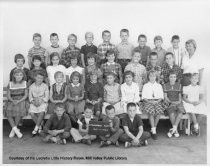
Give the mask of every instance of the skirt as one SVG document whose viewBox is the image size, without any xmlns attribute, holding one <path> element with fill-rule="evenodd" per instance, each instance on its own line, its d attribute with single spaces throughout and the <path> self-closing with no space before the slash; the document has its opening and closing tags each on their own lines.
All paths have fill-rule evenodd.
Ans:
<svg viewBox="0 0 210 166">
<path fill-rule="evenodd" d="M 22 117 L 27 115 L 26 105 L 26 101 L 23 101 L 15 105 L 11 102 L 8 102 L 7 108 L 6 111 L 6 117 Z"/>
<path fill-rule="evenodd" d="M 190 113 L 199 114 L 207 115 L 207 108 L 205 104 L 203 103 L 200 104 L 196 106 L 193 105 L 185 102 L 183 102 L 184 107 L 186 111 L 186 113 Z"/>
<path fill-rule="evenodd" d="M 165 109 L 165 114 L 167 115 L 171 113 L 182 113 L 183 114 L 187 112 L 185 110 L 182 102 L 179 104 L 175 104 L 177 105 L 169 103 L 165 101 L 163 102 L 163 106 Z"/>
<path fill-rule="evenodd" d="M 29 113 L 38 113 L 45 112 L 46 114 L 47 111 L 48 103 L 43 103 L 38 107 L 37 107 L 32 104 L 30 104 Z"/>
<path fill-rule="evenodd" d="M 164 109 L 165 111 L 164 104 L 163 106 L 162 102 L 156 103 L 158 104 L 154 104 L 147 102 L 143 102 L 142 104 L 143 112 L 148 113 L 146 114 L 157 115 L 164 114 Z"/>
</svg>

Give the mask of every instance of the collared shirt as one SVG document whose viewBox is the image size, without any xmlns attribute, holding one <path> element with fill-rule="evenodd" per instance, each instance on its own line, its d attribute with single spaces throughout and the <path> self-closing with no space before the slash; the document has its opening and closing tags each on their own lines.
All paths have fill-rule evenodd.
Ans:
<svg viewBox="0 0 210 166">
<path fill-rule="evenodd" d="M 58 83 L 53 84 L 51 89 L 52 93 L 52 96 L 53 100 L 63 100 L 66 94 L 65 95 L 67 86 L 66 82 L 64 82 L 59 85 Z"/>
<path fill-rule="evenodd" d="M 162 66 L 163 63 L 165 58 L 166 50 L 162 48 L 159 50 L 156 48 L 155 48 L 151 50 L 153 51 L 151 52 L 156 52 L 158 55 L 158 60 L 157 64 L 158 66 Z"/>
<path fill-rule="evenodd" d="M 171 48 L 167 48 L 169 49 L 166 51 L 171 52 L 174 54 L 175 60 L 175 64 L 179 66 L 180 68 L 182 65 L 182 60 L 184 56 L 186 53 L 185 54 L 186 51 L 185 50 L 181 48 L 175 49 L 173 47 L 169 47 Z"/>
<path fill-rule="evenodd" d="M 137 50 L 141 52 L 141 62 L 145 67 L 147 63 L 147 61 L 151 52 L 151 48 L 147 46 L 142 47 L 138 46 L 139 47 L 135 47 L 134 50 Z"/>
<path fill-rule="evenodd" d="M 76 86 L 72 83 L 71 83 L 68 88 L 68 95 L 72 97 L 77 97 L 75 96 L 81 97 L 84 93 L 84 86 L 81 84 L 77 84 Z"/>
<path fill-rule="evenodd" d="M 79 87 L 80 85 L 80 84 L 79 82 L 76 86 L 75 84 L 71 83 L 72 87 Z"/>
<path fill-rule="evenodd" d="M 181 85 L 181 84 L 177 82 L 176 81 L 174 85 L 171 85 L 169 81 L 168 83 L 164 84 L 163 88 L 164 92 L 165 93 L 166 93 L 169 100 L 172 101 L 179 101 L 179 96 L 182 90 Z"/>
<path fill-rule="evenodd" d="M 130 85 L 125 84 L 127 83 L 123 83 L 121 86 L 121 92 L 122 96 L 121 101 L 124 102 L 134 102 L 136 103 L 140 101 L 139 92 L 139 88 L 137 83 L 132 82 L 132 84 Z"/>
<path fill-rule="evenodd" d="M 35 55 L 39 55 L 41 58 L 43 63 L 45 63 L 45 53 L 46 49 L 40 46 L 39 48 L 38 48 L 34 46 L 35 47 L 31 47 L 33 48 L 29 49 L 28 53 L 28 57 L 31 57 L 28 59 L 32 60 L 33 56 Z M 30 64 L 31 64 L 31 60 L 29 63 Z"/>
<path fill-rule="evenodd" d="M 120 59 L 131 59 L 132 57 L 132 55 L 134 47 L 133 45 L 127 42 L 123 42 L 119 43 L 116 47 L 117 53 L 117 58 Z"/>
<path fill-rule="evenodd" d="M 120 91 L 120 85 L 118 83 L 114 83 L 114 85 L 112 85 L 106 84 L 104 87 L 104 99 L 105 97 L 107 101 L 118 102 L 120 101 L 121 92 Z"/>
<path fill-rule="evenodd" d="M 51 64 L 50 59 L 50 54 L 54 53 L 52 52 L 57 52 L 58 53 L 60 58 L 61 58 L 61 56 L 62 52 L 63 54 L 64 48 L 60 46 L 56 47 L 50 46 L 51 47 L 47 47 L 44 55 L 45 57 L 46 65 L 50 65 Z"/>
<path fill-rule="evenodd" d="M 110 43 L 103 43 L 99 45 L 98 48 L 97 53 L 100 59 L 105 59 L 105 53 L 109 50 L 115 50 L 115 45 Z"/>
<path fill-rule="evenodd" d="M 142 93 L 142 99 L 164 99 L 163 89 L 161 85 L 160 84 L 156 82 L 154 83 L 149 82 L 147 83 L 143 86 Z"/>
<path fill-rule="evenodd" d="M 81 47 L 81 52 L 80 50 L 81 54 L 84 54 L 84 59 L 86 67 L 88 65 L 87 62 L 87 54 L 91 52 L 95 54 L 97 54 L 97 47 L 95 45 L 91 44 L 91 45 L 86 44 Z"/>
<path fill-rule="evenodd" d="M 40 87 L 39 85 L 38 87 L 34 82 L 29 88 L 29 101 L 31 102 L 36 98 L 40 99 L 41 101 L 41 99 L 45 101 L 46 102 L 48 102 L 49 98 L 49 91 L 48 87 L 45 83 L 41 83 Z"/>
<path fill-rule="evenodd" d="M 48 131 L 49 130 L 60 130 L 64 129 L 65 132 L 70 132 L 71 126 L 71 122 L 69 116 L 65 113 L 63 113 L 62 117 L 61 115 L 61 119 L 58 119 L 58 116 L 56 114 L 55 112 L 54 115 L 53 113 L 47 121 L 43 129 L 46 134 Z"/>
</svg>

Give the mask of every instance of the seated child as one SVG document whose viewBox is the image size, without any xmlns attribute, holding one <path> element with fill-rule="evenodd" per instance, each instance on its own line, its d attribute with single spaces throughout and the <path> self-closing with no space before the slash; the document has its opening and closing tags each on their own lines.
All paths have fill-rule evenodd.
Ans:
<svg viewBox="0 0 210 166">
<path fill-rule="evenodd" d="M 88 103 L 85 105 L 84 114 L 79 117 L 77 122 L 79 126 L 79 129 L 71 128 L 70 132 L 73 138 L 76 143 L 81 142 L 85 144 L 91 145 L 91 141 L 95 140 L 96 139 L 96 135 L 90 135 L 88 134 L 89 128 L 89 121 L 93 119 L 95 119 L 93 115 L 93 111 L 94 107 L 92 104 Z"/>
<path fill-rule="evenodd" d="M 31 116 L 32 119 L 36 125 L 33 131 L 32 132 L 32 137 L 36 136 L 37 132 L 40 133 L 42 129 L 42 125 L 44 116 L 47 111 L 48 102 L 49 98 L 49 91 L 48 86 L 44 83 L 43 82 L 44 78 L 44 74 L 41 72 L 37 72 L 35 77 L 35 81 L 29 88 L 29 99 L 30 105 L 29 112 Z"/>
<path fill-rule="evenodd" d="M 105 114 L 106 114 L 105 109 L 108 105 L 113 105 L 115 109 L 115 113 L 116 115 L 119 114 L 123 113 L 123 107 L 122 109 L 121 104 L 120 99 L 121 101 L 121 96 L 120 85 L 118 83 L 114 82 L 116 75 L 114 73 L 110 72 L 111 73 L 107 73 L 107 83 L 104 87 L 104 100 L 102 109 L 102 113 Z"/>
<path fill-rule="evenodd" d="M 167 108 L 166 109 L 167 112 L 173 128 L 169 130 L 169 131 L 167 134 L 169 138 L 173 136 L 174 135 L 175 137 L 179 137 L 179 134 L 177 130 L 177 127 L 182 117 L 182 116 L 185 112 L 182 101 L 181 91 L 182 92 L 181 84 L 177 82 L 176 81 L 177 77 L 175 71 L 174 73 L 173 71 L 169 73 L 169 82 L 165 84 L 164 84 L 163 88 L 164 92 L 165 103 Z"/>
<path fill-rule="evenodd" d="M 193 73 L 195 74 L 191 74 L 191 84 L 183 87 L 183 104 L 187 114 L 188 112 L 191 116 L 191 117 L 193 124 L 193 128 L 191 132 L 191 134 L 198 136 L 200 135 L 200 128 L 198 122 L 198 118 L 196 115 L 196 114 L 200 114 L 207 115 L 207 108 L 204 103 L 203 98 L 204 91 L 203 87 L 199 86 L 198 84 L 199 78 L 199 74 L 197 73 Z"/>
<path fill-rule="evenodd" d="M 44 137 L 43 141 L 47 142 L 51 142 L 61 144 L 66 144 L 66 138 L 67 140 L 70 136 L 71 122 L 69 117 L 65 112 L 65 105 L 62 103 L 56 103 L 54 112 L 47 121 L 43 129 L 42 136 Z"/>
<path fill-rule="evenodd" d="M 139 115 L 136 114 L 137 108 L 135 103 L 132 102 L 127 104 L 127 112 L 126 116 L 122 119 L 122 125 L 124 129 L 125 133 L 120 136 L 119 141 L 125 143 L 125 148 L 127 148 L 131 146 L 144 146 L 148 145 L 148 143 L 147 138 L 148 140 L 151 136 L 149 132 L 145 132 L 143 129 L 143 123 Z"/>
<path fill-rule="evenodd" d="M 123 135 L 123 131 L 124 130 L 120 129 L 120 120 L 115 114 L 115 109 L 113 105 L 108 105 L 107 107 L 106 105 L 105 112 L 106 110 L 106 115 L 103 119 L 103 121 L 106 121 L 110 122 L 110 126 L 111 132 L 110 130 L 110 135 L 102 136 L 100 136 L 101 142 L 100 147 L 108 146 L 112 144 L 116 145 L 118 148 L 119 144 L 118 140 L 121 135 L 122 133 Z"/>
<path fill-rule="evenodd" d="M 27 114 L 26 107 L 26 99 L 28 96 L 27 84 L 25 80 L 24 79 L 24 71 L 20 69 L 16 69 L 13 71 L 12 80 L 13 81 L 10 81 L 8 86 L 7 93 L 8 102 L 6 112 L 6 116 L 12 129 L 9 135 L 9 138 L 13 138 L 15 135 L 15 134 L 19 137 L 17 138 L 22 138 L 23 135 L 17 127 L 22 117 L 26 115 Z"/>
<path fill-rule="evenodd" d="M 165 109 L 163 106 L 162 102 L 164 98 L 163 90 L 162 86 L 158 83 L 157 84 L 156 79 L 157 79 L 156 72 L 152 70 L 148 72 L 148 78 L 149 82 L 144 85 L 143 88 L 142 92 L 143 106 L 143 111 L 148 114 L 151 127 L 152 138 L 155 140 L 157 139 L 157 135 L 156 128 L 158 124 L 160 118 L 160 114 L 163 114 Z"/>
</svg>

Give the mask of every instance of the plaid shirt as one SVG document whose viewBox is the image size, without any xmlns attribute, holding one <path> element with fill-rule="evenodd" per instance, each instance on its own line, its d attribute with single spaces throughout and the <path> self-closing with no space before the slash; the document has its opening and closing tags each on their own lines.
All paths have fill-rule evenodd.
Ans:
<svg viewBox="0 0 210 166">
<path fill-rule="evenodd" d="M 115 45 L 114 45 L 110 43 L 103 43 L 99 45 L 98 48 L 97 53 L 100 59 L 105 59 L 105 53 L 109 50 L 115 50 Z"/>
<path fill-rule="evenodd" d="M 180 80 L 182 77 L 182 71 L 181 69 L 178 65 L 174 64 L 171 69 L 170 66 L 166 63 L 165 62 L 162 66 L 162 72 L 164 83 L 167 83 L 169 80 L 169 75 L 171 71 L 174 71 L 175 72 L 177 76 L 177 80 Z"/>
<path fill-rule="evenodd" d="M 69 45 L 63 52 L 61 55 L 60 65 L 61 64 L 63 65 L 67 68 L 71 66 L 71 57 L 75 54 L 77 55 L 78 59 L 78 65 L 81 66 L 82 66 L 81 59 L 80 49 L 76 47 L 75 46 L 72 50 Z"/>
</svg>

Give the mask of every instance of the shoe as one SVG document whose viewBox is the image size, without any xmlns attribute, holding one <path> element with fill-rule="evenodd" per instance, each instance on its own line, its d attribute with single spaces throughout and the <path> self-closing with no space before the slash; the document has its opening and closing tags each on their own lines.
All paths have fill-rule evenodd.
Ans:
<svg viewBox="0 0 210 166">
<path fill-rule="evenodd" d="M 42 131 L 42 126 L 40 126 L 38 130 L 38 134 L 40 134 Z"/>
<path fill-rule="evenodd" d="M 15 135 L 15 131 L 12 129 L 9 135 L 9 138 L 13 138 Z"/>
<path fill-rule="evenodd" d="M 132 146 L 131 142 L 125 142 L 125 148 L 128 148 Z"/>
<path fill-rule="evenodd" d="M 18 138 L 22 138 L 23 135 L 17 127 L 14 131 Z"/>
<path fill-rule="evenodd" d="M 37 131 L 33 130 L 32 133 L 32 137 L 35 137 L 37 135 Z"/>
<path fill-rule="evenodd" d="M 174 132 L 174 136 L 177 138 L 180 136 L 177 130 Z"/>
<path fill-rule="evenodd" d="M 62 144 L 65 145 L 66 145 L 66 139 L 62 139 Z"/>
<path fill-rule="evenodd" d="M 109 146 L 107 142 L 106 141 L 101 141 L 100 146 L 100 147 L 104 147 Z"/>
<path fill-rule="evenodd" d="M 170 139 L 172 137 L 174 133 L 173 128 L 172 130 L 171 128 L 167 134 L 167 135 Z"/>
<path fill-rule="evenodd" d="M 91 145 L 91 140 L 87 139 L 82 139 L 81 142 L 88 145 Z"/>
<path fill-rule="evenodd" d="M 46 142 L 51 142 L 50 139 L 51 137 L 52 139 L 52 135 L 47 135 L 44 139 L 43 137 L 43 141 Z"/>
<path fill-rule="evenodd" d="M 148 141 L 146 139 L 143 144 L 143 146 L 147 146 L 148 145 Z"/>
<path fill-rule="evenodd" d="M 159 139 L 157 138 L 157 134 L 153 134 L 151 135 L 154 140 L 155 140 Z"/>
<path fill-rule="evenodd" d="M 116 141 L 115 146 L 118 147 L 119 147 L 119 143 L 120 142 Z"/>
<path fill-rule="evenodd" d="M 54 143 L 57 143 L 57 138 L 56 137 L 52 137 L 48 140 L 50 140 Z"/>
<path fill-rule="evenodd" d="M 197 128 L 199 129 L 194 129 L 194 133 L 196 136 L 200 136 L 200 127 Z"/>
</svg>

